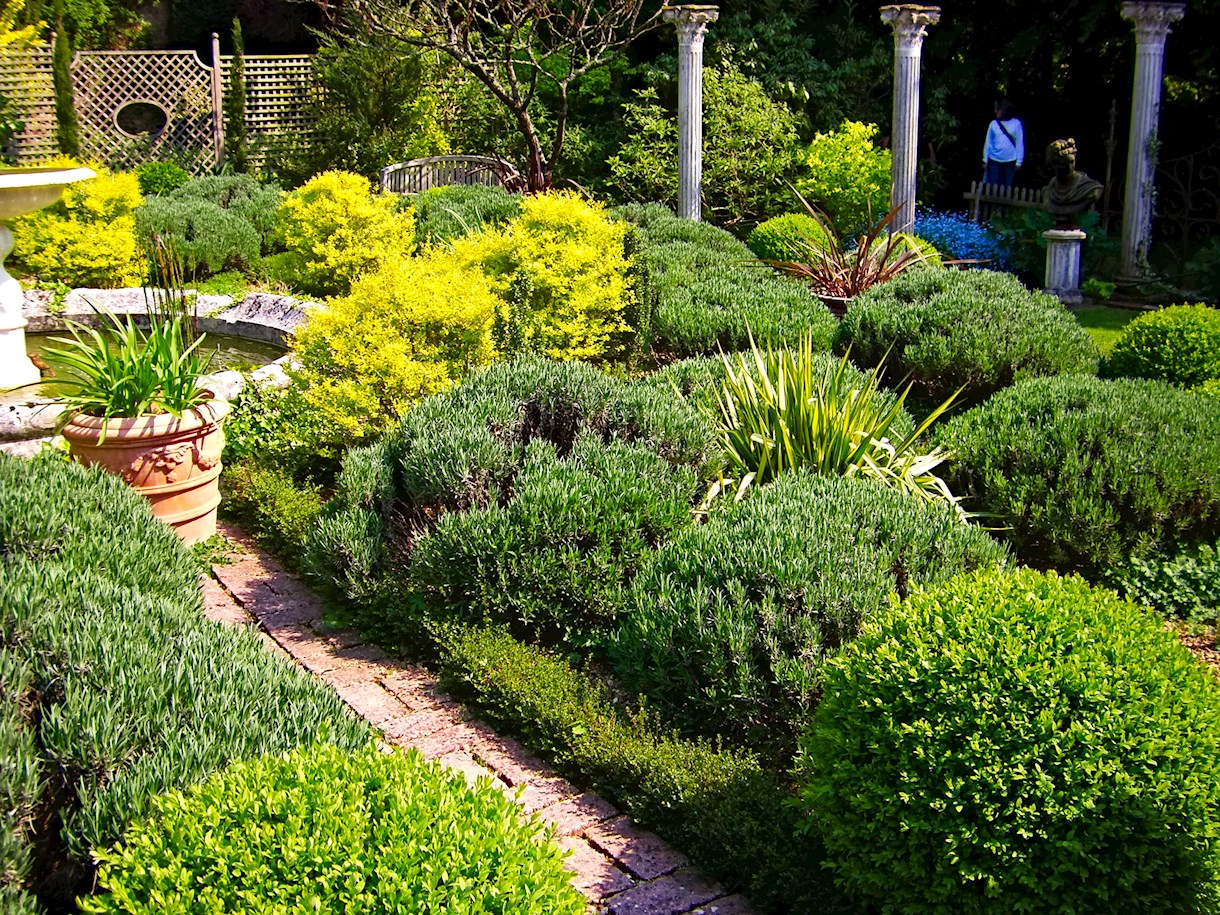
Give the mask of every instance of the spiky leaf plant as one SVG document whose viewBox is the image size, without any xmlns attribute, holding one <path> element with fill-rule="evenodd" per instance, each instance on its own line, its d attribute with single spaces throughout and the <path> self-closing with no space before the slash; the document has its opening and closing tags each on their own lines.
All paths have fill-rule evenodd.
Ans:
<svg viewBox="0 0 1220 915">
<path fill-rule="evenodd" d="M 941 502 L 952 506 L 964 522 L 968 518 L 946 483 L 932 471 L 949 456 L 941 449 L 923 450 L 918 439 L 953 403 L 956 393 L 934 410 L 909 433 L 899 436 L 896 429 L 910 385 L 893 401 L 879 388 L 880 366 L 870 372 L 861 385 L 846 356 L 834 363 L 815 359 L 811 338 L 806 335 L 796 349 L 761 349 L 751 336 L 751 352 L 723 356 L 727 376 L 715 395 L 715 407 L 709 413 L 720 426 L 721 442 L 726 456 L 727 472 L 712 484 L 707 502 L 732 488 L 738 501 L 755 485 L 764 485 L 782 474 L 803 468 L 819 474 L 869 477 L 929 502 Z"/>
</svg>

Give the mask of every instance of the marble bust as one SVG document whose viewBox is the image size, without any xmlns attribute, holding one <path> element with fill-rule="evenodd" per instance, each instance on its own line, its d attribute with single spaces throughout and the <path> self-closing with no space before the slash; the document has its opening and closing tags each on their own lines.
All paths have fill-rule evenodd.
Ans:
<svg viewBox="0 0 1220 915">
<path fill-rule="evenodd" d="M 1075 168 L 1077 150 L 1074 138 L 1054 140 L 1048 146 L 1046 152 L 1046 162 L 1055 175 L 1043 191 L 1043 204 L 1045 209 L 1056 217 L 1056 223 L 1061 226 L 1072 226 L 1075 222 L 1075 217 L 1091 208 L 1101 196 L 1104 185 Z"/>
</svg>

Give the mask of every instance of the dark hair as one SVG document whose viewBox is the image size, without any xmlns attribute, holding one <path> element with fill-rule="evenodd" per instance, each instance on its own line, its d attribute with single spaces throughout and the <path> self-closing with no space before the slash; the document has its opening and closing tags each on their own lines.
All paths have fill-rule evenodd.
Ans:
<svg viewBox="0 0 1220 915">
<path fill-rule="evenodd" d="M 1015 109 L 1011 102 L 1006 99 L 1001 99 L 995 103 L 996 118 L 999 120 L 1007 120 L 1015 117 Z"/>
</svg>

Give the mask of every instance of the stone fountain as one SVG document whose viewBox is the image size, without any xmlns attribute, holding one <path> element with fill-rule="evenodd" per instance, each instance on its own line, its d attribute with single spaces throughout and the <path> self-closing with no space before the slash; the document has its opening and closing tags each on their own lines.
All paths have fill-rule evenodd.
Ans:
<svg viewBox="0 0 1220 915">
<path fill-rule="evenodd" d="M 24 329 L 27 323 L 23 315 L 23 292 L 18 281 L 5 272 L 3 261 L 13 249 L 13 235 L 3 221 L 49 206 L 58 200 L 67 184 L 95 177 L 97 173 L 87 168 L 32 168 L 28 169 L 0 169 L 0 391 L 37 383 L 40 379 L 40 373 L 27 356 Z"/>
</svg>

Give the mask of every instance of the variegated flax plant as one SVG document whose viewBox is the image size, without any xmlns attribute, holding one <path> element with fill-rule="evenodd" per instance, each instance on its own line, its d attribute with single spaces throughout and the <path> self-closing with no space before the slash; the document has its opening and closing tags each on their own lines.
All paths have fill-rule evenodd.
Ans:
<svg viewBox="0 0 1220 915">
<path fill-rule="evenodd" d="M 710 487 L 705 506 L 721 495 L 732 491 L 738 501 L 754 486 L 766 484 L 782 474 L 802 470 L 828 475 L 865 476 L 929 502 L 939 502 L 951 507 L 964 523 L 969 517 L 945 482 L 933 472 L 949 455 L 941 449 L 922 450 L 918 440 L 940 416 L 948 410 L 960 392 L 956 392 L 907 434 L 898 435 L 910 385 L 894 399 L 878 388 L 882 366 L 865 375 L 862 383 L 845 355 L 841 360 L 815 358 L 811 336 L 806 335 L 795 349 L 761 349 L 751 336 L 751 352 L 722 356 L 727 376 L 715 393 L 715 407 L 703 407 L 719 428 L 727 469 Z"/>
</svg>

